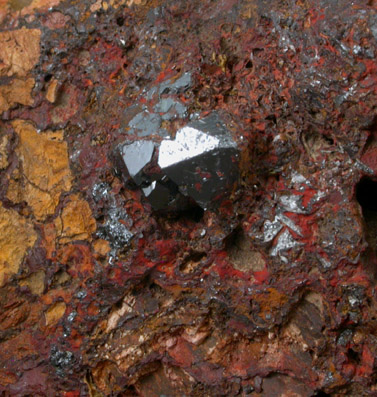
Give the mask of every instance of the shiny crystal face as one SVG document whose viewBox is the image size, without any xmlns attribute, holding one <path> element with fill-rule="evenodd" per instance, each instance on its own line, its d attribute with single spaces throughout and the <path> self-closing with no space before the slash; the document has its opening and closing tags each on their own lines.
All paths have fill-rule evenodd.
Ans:
<svg viewBox="0 0 377 397">
<path fill-rule="evenodd" d="M 207 208 L 231 189 L 238 176 L 238 149 L 229 132 L 216 113 L 212 114 L 200 120 L 195 121 L 182 128 L 177 132 L 175 140 L 164 139 L 160 146 L 158 163 L 162 170 L 178 187 L 180 193 L 193 199 L 203 210 Z"/>
<path fill-rule="evenodd" d="M 215 149 L 219 146 L 220 140 L 216 137 L 208 135 L 197 129 L 187 126 L 178 131 L 175 140 L 163 140 L 160 146 L 158 163 L 161 168 L 165 168 L 200 155 Z"/>
<path fill-rule="evenodd" d="M 237 145 L 233 140 L 229 132 L 216 113 L 212 114 L 202 119 L 193 122 L 177 131 L 175 140 L 164 139 L 160 145 L 158 163 L 161 168 L 166 168 L 179 163 L 211 152 L 216 150 L 237 149 Z M 221 171 L 221 169 L 215 171 Z"/>
<path fill-rule="evenodd" d="M 167 209 L 184 209 L 189 201 L 193 202 L 205 209 L 231 189 L 238 178 L 238 149 L 229 132 L 217 114 L 213 113 L 205 118 L 192 122 L 178 130 L 174 139 L 163 139 L 159 146 L 157 163 L 159 167 L 159 173 L 149 176 L 145 169 L 152 160 L 154 149 L 154 143 L 150 141 L 139 141 L 124 145 L 122 149 L 122 159 L 130 176 L 137 185 L 141 187 L 144 194 L 155 210 Z M 147 186 L 144 181 L 149 181 Z"/>
<path fill-rule="evenodd" d="M 152 157 L 154 149 L 154 144 L 150 141 L 137 141 L 127 145 L 123 146 L 123 158 L 131 177 L 134 178 L 143 168 L 147 163 L 149 163 Z"/>
</svg>

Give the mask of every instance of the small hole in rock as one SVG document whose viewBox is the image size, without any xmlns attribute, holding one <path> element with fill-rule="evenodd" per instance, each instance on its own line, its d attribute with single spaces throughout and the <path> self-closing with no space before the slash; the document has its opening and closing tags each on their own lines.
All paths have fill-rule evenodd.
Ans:
<svg viewBox="0 0 377 397">
<path fill-rule="evenodd" d="M 370 248 L 374 251 L 377 246 L 377 182 L 369 178 L 366 177 L 361 179 L 359 183 L 356 186 L 356 198 L 361 207 L 364 220 L 364 225 L 365 237 Z"/>
<path fill-rule="evenodd" d="M 116 304 L 113 305 L 114 309 L 121 309 L 121 308 L 123 305 L 123 298 L 121 298 L 121 299 L 114 303 Z"/>
<path fill-rule="evenodd" d="M 194 252 L 187 256 L 183 262 L 179 267 L 180 271 L 187 274 L 193 272 L 200 266 L 201 262 L 206 256 L 207 255 L 203 252 Z"/>
<path fill-rule="evenodd" d="M 266 120 L 270 120 L 273 121 L 274 124 L 276 124 L 277 120 L 275 114 L 274 116 L 273 114 L 268 116 L 267 115 Z"/>
<path fill-rule="evenodd" d="M 324 135 L 323 136 L 324 141 L 325 141 L 330 145 L 334 145 L 334 141 L 331 137 Z"/>
<path fill-rule="evenodd" d="M 364 178 L 356 185 L 356 196 L 357 200 L 362 208 L 364 216 L 365 218 L 368 212 L 377 212 L 377 182 L 376 182 L 369 178 Z"/>
<path fill-rule="evenodd" d="M 230 252 L 234 247 L 239 245 L 240 243 L 244 238 L 244 233 L 242 227 L 238 226 L 225 238 L 224 243 L 225 241 L 225 247 L 226 251 Z"/>
<path fill-rule="evenodd" d="M 349 349 L 348 352 L 348 357 L 353 361 L 357 363 L 360 363 L 360 358 L 358 352 L 354 351 L 353 349 Z"/>
</svg>

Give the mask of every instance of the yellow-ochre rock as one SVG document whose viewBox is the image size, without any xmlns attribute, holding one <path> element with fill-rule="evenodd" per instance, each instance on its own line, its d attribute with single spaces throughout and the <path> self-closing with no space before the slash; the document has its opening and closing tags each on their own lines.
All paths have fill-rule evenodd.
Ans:
<svg viewBox="0 0 377 397">
<path fill-rule="evenodd" d="M 67 145 L 63 138 L 63 131 L 49 131 L 38 133 L 32 124 L 21 120 L 16 120 L 12 124 L 19 137 L 19 144 L 16 151 L 19 157 L 20 163 L 20 169 L 14 173 L 8 188 L 7 197 L 14 202 L 18 202 L 25 201 L 31 208 L 37 220 L 43 220 L 49 215 L 54 214 L 58 202 L 63 191 L 69 191 L 71 187 L 72 177 L 69 164 Z"/>
<path fill-rule="evenodd" d="M 33 247 L 37 237 L 36 233 L 31 222 L 22 217 L 15 211 L 11 209 L 6 209 L 0 202 L 0 287 L 4 285 L 7 277 L 18 272 L 20 266 L 23 258 L 29 248 Z"/>
<path fill-rule="evenodd" d="M 70 200 L 64 207 L 61 216 L 56 219 L 55 223 L 58 234 L 60 243 L 66 243 L 73 240 L 86 240 L 90 238 L 91 234 L 96 231 L 96 223 L 88 203 L 77 194 L 70 195 Z"/>
<path fill-rule="evenodd" d="M 11 76 L 15 75 L 20 76 L 26 76 L 29 71 L 34 67 L 38 60 L 40 55 L 40 41 L 41 31 L 38 29 L 29 29 L 23 28 L 17 30 L 0 32 L 0 76 Z"/>
</svg>

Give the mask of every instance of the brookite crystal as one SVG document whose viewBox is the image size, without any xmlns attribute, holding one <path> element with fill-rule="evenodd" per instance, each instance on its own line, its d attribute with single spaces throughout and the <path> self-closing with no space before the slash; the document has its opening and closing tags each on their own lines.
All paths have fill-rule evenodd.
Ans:
<svg viewBox="0 0 377 397">
<path fill-rule="evenodd" d="M 216 113 L 212 114 L 202 119 L 190 123 L 177 131 L 175 139 L 164 139 L 159 146 L 157 162 L 159 173 L 151 175 L 146 169 L 153 160 L 154 143 L 150 141 L 139 141 L 128 144 L 123 144 L 121 149 L 122 159 L 130 176 L 137 186 L 141 187 L 145 196 L 155 210 L 168 209 L 183 209 L 187 207 L 188 201 L 193 201 L 205 210 L 233 188 L 238 176 L 238 162 L 239 150 L 230 133 Z M 146 186 L 146 181 L 150 182 Z"/>
</svg>

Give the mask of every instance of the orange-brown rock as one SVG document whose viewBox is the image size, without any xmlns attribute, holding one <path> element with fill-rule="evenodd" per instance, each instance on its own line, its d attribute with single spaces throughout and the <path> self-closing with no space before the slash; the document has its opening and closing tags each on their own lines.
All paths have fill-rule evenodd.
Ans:
<svg viewBox="0 0 377 397">
<path fill-rule="evenodd" d="M 31 223 L 22 217 L 14 210 L 4 208 L 2 204 L 0 204 L 0 286 L 3 286 L 5 281 L 9 276 L 18 272 L 22 260 L 28 249 L 32 247 L 37 239 L 37 235 Z"/>
<path fill-rule="evenodd" d="M 26 321 L 28 317 L 30 310 L 30 305 L 26 302 L 19 300 L 15 300 L 17 301 L 13 301 L 11 305 L 5 306 L 3 311 L 0 316 L 0 332 L 5 331 L 9 331 L 11 334 L 18 326 Z"/>
<path fill-rule="evenodd" d="M 31 208 L 35 217 L 39 220 L 43 220 L 49 215 L 53 214 L 58 203 L 62 192 L 70 189 L 72 177 L 69 166 L 68 158 L 67 145 L 63 138 L 63 131 L 49 131 L 39 134 L 30 123 L 20 120 L 13 122 L 13 126 L 19 136 L 19 145 L 17 149 L 17 153 L 21 163 L 22 173 L 19 180 L 11 182 L 8 191 L 8 198 L 15 202 L 25 201 Z"/>
<path fill-rule="evenodd" d="M 57 235 L 54 223 L 48 223 L 43 225 L 42 230 L 42 234 L 43 238 L 42 241 L 42 245 L 46 252 L 46 257 L 48 258 L 52 258 L 56 249 L 56 237 Z"/>
<path fill-rule="evenodd" d="M 56 101 L 58 90 L 58 80 L 54 79 L 50 82 L 46 94 L 46 98 L 49 102 L 53 103 Z"/>
<path fill-rule="evenodd" d="M 15 337 L 2 343 L 2 359 L 7 360 L 22 359 L 35 354 L 34 341 L 29 331 L 26 330 L 19 334 Z"/>
<path fill-rule="evenodd" d="M 1 113 L 13 107 L 17 104 L 28 105 L 33 105 L 33 99 L 31 95 L 32 90 L 34 86 L 35 82 L 33 78 L 28 78 L 27 80 L 17 79 L 12 80 L 10 84 L 2 86 L 0 86 L 0 113 Z"/>
<path fill-rule="evenodd" d="M 111 249 L 110 245 L 108 241 L 101 239 L 99 239 L 93 242 L 93 247 L 96 254 L 103 257 L 107 255 L 110 251 Z"/>
<path fill-rule="evenodd" d="M 130 7 L 133 5 L 139 5 L 146 2 L 142 0 L 112 0 L 104 1 L 98 0 L 93 4 L 91 5 L 90 10 L 93 12 L 97 11 L 102 8 L 106 11 L 107 10 L 111 7 L 115 8 L 115 9 L 123 5 L 127 5 L 125 6 Z"/>
<path fill-rule="evenodd" d="M 8 165 L 8 153 L 7 148 L 9 141 L 9 137 L 6 135 L 4 135 L 0 137 L 0 169 L 5 169 Z"/>
<path fill-rule="evenodd" d="M 28 287 L 32 293 L 36 295 L 40 295 L 43 293 L 44 287 L 44 283 L 45 273 L 42 269 L 38 271 L 31 274 L 31 275 L 24 279 L 19 282 L 20 285 Z"/>
<path fill-rule="evenodd" d="M 30 29 L 22 28 L 22 29 L 11 31 L 0 32 L 0 46 L 1 50 L 0 55 L 0 76 L 11 76 L 15 75 L 20 76 L 26 76 L 29 71 L 33 68 L 39 59 L 40 51 L 40 41 L 41 31 L 37 29 Z"/>
<path fill-rule="evenodd" d="M 44 11 L 50 8 L 58 5 L 61 1 L 62 0 L 34 0 L 28 1 L 26 6 L 22 6 L 23 0 L 10 0 L 10 2 L 17 3 L 21 3 L 20 7 L 21 11 L 20 10 L 21 15 L 25 15 L 33 13 L 37 11 Z"/>
<path fill-rule="evenodd" d="M 41 296 L 40 300 L 43 304 L 48 305 L 52 305 L 56 302 L 68 302 L 73 291 L 75 287 L 74 285 L 66 288 L 65 287 L 52 289 L 43 295 Z"/>
<path fill-rule="evenodd" d="M 16 375 L 6 370 L 0 370 L 0 383 L 5 386 L 10 384 L 14 384 L 17 380 L 17 379 Z"/>
<path fill-rule="evenodd" d="M 46 321 L 46 325 L 48 326 L 55 325 L 64 314 L 66 309 L 66 304 L 63 302 L 56 302 L 46 311 L 45 315 Z"/>
<path fill-rule="evenodd" d="M 95 232 L 96 228 L 96 223 L 93 217 L 89 204 L 78 195 L 74 194 L 70 196 L 69 201 L 64 208 L 60 217 L 55 220 L 56 228 L 60 237 L 59 241 L 62 243 L 66 243 L 75 240 L 85 240 L 90 238 L 91 234 Z"/>
</svg>

